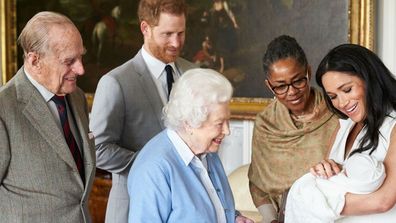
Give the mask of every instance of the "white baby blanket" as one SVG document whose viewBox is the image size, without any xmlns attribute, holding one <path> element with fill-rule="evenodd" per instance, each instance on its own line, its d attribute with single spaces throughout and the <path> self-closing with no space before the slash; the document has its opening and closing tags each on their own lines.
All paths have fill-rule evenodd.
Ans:
<svg viewBox="0 0 396 223">
<path fill-rule="evenodd" d="M 369 155 L 357 153 L 346 160 L 343 171 L 335 176 L 328 179 L 323 179 L 314 176 L 310 173 L 305 174 L 292 185 L 288 195 L 285 212 L 285 223 L 332 223 L 339 218 L 345 202 L 345 197 L 346 192 L 361 194 L 371 193 L 379 188 L 385 179 L 385 171 L 383 163 L 379 162 Z"/>
</svg>

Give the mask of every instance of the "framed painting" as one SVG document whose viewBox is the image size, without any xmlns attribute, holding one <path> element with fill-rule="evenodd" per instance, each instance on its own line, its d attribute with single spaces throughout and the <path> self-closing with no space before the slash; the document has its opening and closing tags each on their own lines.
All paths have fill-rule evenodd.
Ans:
<svg viewBox="0 0 396 223">
<path fill-rule="evenodd" d="M 242 119 L 251 119 L 271 101 L 272 94 L 264 85 L 265 78 L 261 66 L 261 59 L 268 43 L 278 35 L 286 34 L 295 37 L 303 48 L 314 71 L 320 60 L 331 48 L 342 43 L 351 42 L 373 49 L 374 39 L 374 0 L 248 0 L 186 0 L 189 5 L 189 16 L 187 22 L 186 41 L 182 56 L 201 66 L 216 69 L 227 77 L 233 84 L 235 91 L 231 105 L 233 118 Z M 142 40 L 136 15 L 138 1 L 122 0 L 36 0 L 34 6 L 27 0 L 1 0 L 1 39 L 2 77 L 3 83 L 10 79 L 22 62 L 21 53 L 16 46 L 16 37 L 29 18 L 39 11 L 48 10 L 61 12 L 71 18 L 81 32 L 87 51 L 84 60 L 86 75 L 79 79 L 79 85 L 91 98 L 100 77 L 107 72 L 132 57 L 141 48 Z"/>
</svg>

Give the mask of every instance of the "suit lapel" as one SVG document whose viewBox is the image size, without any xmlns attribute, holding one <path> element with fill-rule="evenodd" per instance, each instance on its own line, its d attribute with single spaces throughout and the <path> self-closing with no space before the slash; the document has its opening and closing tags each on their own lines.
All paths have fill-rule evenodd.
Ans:
<svg viewBox="0 0 396 223">
<path fill-rule="evenodd" d="M 69 106 L 71 111 L 72 111 L 78 133 L 80 134 L 82 148 L 81 149 L 82 154 L 83 158 L 85 175 L 85 180 L 84 185 L 87 185 L 92 174 L 95 165 L 94 158 L 94 152 L 91 148 L 89 140 L 88 135 L 89 130 L 87 129 L 88 125 L 88 121 L 87 114 L 84 110 L 85 101 L 82 101 L 80 96 L 76 93 L 72 93 L 67 96 L 67 100 L 69 101 Z M 80 105 L 82 106 L 75 106 Z"/>
<path fill-rule="evenodd" d="M 199 66 L 196 66 L 196 65 L 189 62 L 179 57 L 179 58 L 176 59 L 175 64 L 177 70 L 180 75 L 181 73 L 181 75 L 188 70 L 193 68 L 197 68 Z"/>
<path fill-rule="evenodd" d="M 25 75 L 22 68 L 17 73 L 18 76 L 15 81 L 16 83 L 17 99 L 22 105 L 22 112 L 29 121 L 33 127 L 37 130 L 43 139 L 47 141 L 47 142 L 58 155 L 61 159 L 65 161 L 71 168 L 77 168 L 75 164 L 74 160 L 66 143 L 63 134 L 57 125 L 53 116 L 52 115 L 50 110 L 43 98 L 34 86 L 30 82 Z"/>
<path fill-rule="evenodd" d="M 139 79 L 143 86 L 142 91 L 146 94 L 149 101 L 153 110 L 156 114 L 157 120 L 161 127 L 165 128 L 164 124 L 162 120 L 162 109 L 164 105 L 159 94 L 157 90 L 151 90 L 154 89 L 158 89 L 150 73 L 144 60 L 140 50 L 132 60 L 133 65 L 138 75 L 139 75 Z M 186 70 L 197 67 L 195 65 L 181 58 L 178 58 L 175 63 L 176 68 L 180 74 L 183 74 Z"/>
<path fill-rule="evenodd" d="M 154 111 L 155 111 L 158 123 L 160 123 L 161 128 L 164 128 L 164 125 L 162 121 L 162 109 L 164 105 L 159 94 L 157 90 L 153 90 L 153 89 L 157 89 L 157 87 L 153 80 L 141 54 L 140 50 L 137 55 L 135 57 L 133 61 L 136 68 L 136 70 L 139 75 L 139 79 L 142 84 L 144 93 L 146 94 L 149 101 L 153 110 Z"/>
</svg>

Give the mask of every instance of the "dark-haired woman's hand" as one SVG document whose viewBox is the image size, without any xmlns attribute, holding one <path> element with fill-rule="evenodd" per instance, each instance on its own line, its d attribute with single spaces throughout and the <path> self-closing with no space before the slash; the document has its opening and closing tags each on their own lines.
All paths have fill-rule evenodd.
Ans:
<svg viewBox="0 0 396 223">
<path fill-rule="evenodd" d="M 326 159 L 321 161 L 312 167 L 310 168 L 310 172 L 315 176 L 327 179 L 332 176 L 338 174 L 341 170 L 340 166 L 333 160 L 331 159 Z"/>
</svg>

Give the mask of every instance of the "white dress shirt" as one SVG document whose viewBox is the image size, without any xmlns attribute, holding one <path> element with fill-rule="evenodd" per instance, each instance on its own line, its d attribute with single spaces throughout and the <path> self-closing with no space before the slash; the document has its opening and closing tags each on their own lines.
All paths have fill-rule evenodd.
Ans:
<svg viewBox="0 0 396 223">
<path fill-rule="evenodd" d="M 166 74 L 165 67 L 167 64 L 164 63 L 153 56 L 145 50 L 144 45 L 141 50 L 142 50 L 142 56 L 147 66 L 156 85 L 162 101 L 164 105 L 165 104 L 167 103 L 168 93 Z M 180 73 L 176 67 L 174 62 L 168 64 L 173 68 L 173 76 L 175 82 L 180 76 Z"/>
</svg>

